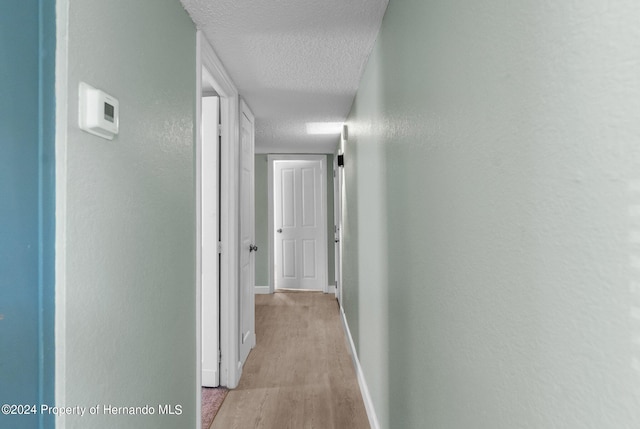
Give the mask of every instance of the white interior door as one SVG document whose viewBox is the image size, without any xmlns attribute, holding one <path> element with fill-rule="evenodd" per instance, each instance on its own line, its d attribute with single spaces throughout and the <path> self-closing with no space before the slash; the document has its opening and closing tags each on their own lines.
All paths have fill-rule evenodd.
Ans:
<svg viewBox="0 0 640 429">
<path fill-rule="evenodd" d="M 326 156 L 301 156 L 302 159 L 294 159 L 274 160 L 273 170 L 274 184 L 274 274 L 275 288 L 322 290 L 326 291 L 328 286 L 326 280 L 327 268 L 326 197 Z"/>
<path fill-rule="evenodd" d="M 242 102 L 240 118 L 241 171 L 240 190 L 241 205 L 240 210 L 241 215 L 240 234 L 241 239 L 240 264 L 240 298 L 239 302 L 240 332 L 240 364 L 244 363 L 250 351 L 255 345 L 255 311 L 254 296 L 255 274 L 255 253 L 258 249 L 254 244 L 254 219 L 255 215 L 254 186 L 254 118 L 247 106 Z"/>
<path fill-rule="evenodd" d="M 201 178 L 200 196 L 201 202 L 201 285 L 202 289 L 201 304 L 201 332 L 202 360 L 201 373 L 203 386 L 214 387 L 219 385 L 219 363 L 218 359 L 219 339 L 219 257 L 218 249 L 219 233 L 219 136 L 218 131 L 219 117 L 219 98 L 214 96 L 202 97 L 202 141 L 200 162 Z"/>
</svg>

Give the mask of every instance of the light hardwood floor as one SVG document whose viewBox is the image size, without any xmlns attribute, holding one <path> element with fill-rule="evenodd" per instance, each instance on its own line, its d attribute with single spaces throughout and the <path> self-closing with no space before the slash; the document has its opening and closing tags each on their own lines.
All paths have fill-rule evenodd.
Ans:
<svg viewBox="0 0 640 429">
<path fill-rule="evenodd" d="M 256 324 L 257 344 L 248 357 L 239 386 L 228 394 L 211 427 L 215 429 L 282 428 L 352 429 L 370 428 L 340 319 L 338 306 L 334 296 L 315 292 L 280 292 L 270 295 L 256 295 Z"/>
</svg>

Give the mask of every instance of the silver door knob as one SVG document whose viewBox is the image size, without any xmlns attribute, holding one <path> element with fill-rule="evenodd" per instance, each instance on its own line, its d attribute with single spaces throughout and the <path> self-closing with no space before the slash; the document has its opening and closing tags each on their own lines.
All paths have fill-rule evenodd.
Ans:
<svg viewBox="0 0 640 429">
<path fill-rule="evenodd" d="M 283 229 L 282 231 L 282 228 L 281 228 L 277 229 L 278 234 L 279 233 L 282 233 Z"/>
<path fill-rule="evenodd" d="M 258 250 L 258 249 L 257 245 L 250 245 L 250 249 L 249 247 L 250 252 L 253 251 L 257 252 Z"/>
</svg>

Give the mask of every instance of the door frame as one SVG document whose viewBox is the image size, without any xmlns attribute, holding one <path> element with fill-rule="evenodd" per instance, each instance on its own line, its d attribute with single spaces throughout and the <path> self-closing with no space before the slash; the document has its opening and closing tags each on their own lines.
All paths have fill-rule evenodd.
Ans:
<svg viewBox="0 0 640 429">
<path fill-rule="evenodd" d="M 270 282 L 269 287 L 269 293 L 275 293 L 275 273 L 274 266 L 275 244 L 274 235 L 275 231 L 274 226 L 275 215 L 274 211 L 275 207 L 274 200 L 275 195 L 274 190 L 274 162 L 280 160 L 321 161 L 322 168 L 321 189 L 321 197 L 323 217 L 322 226 L 322 252 L 324 256 L 323 278 L 324 278 L 322 293 L 329 293 L 328 276 L 328 245 L 327 222 L 328 215 L 327 210 L 327 154 L 307 154 L 303 155 L 293 154 L 275 154 L 267 156 L 268 164 L 268 217 L 269 275 Z"/>
<path fill-rule="evenodd" d="M 238 385 L 240 374 L 238 366 L 239 344 L 238 301 L 238 272 L 239 268 L 238 247 L 238 214 L 239 202 L 238 198 L 239 138 L 239 95 L 236 87 L 203 32 L 199 29 L 196 34 L 196 119 L 194 124 L 196 137 L 195 146 L 196 184 L 196 195 L 199 195 L 201 174 L 198 166 L 200 162 L 202 138 L 201 133 L 201 121 L 202 71 L 204 67 L 213 80 L 212 83 L 220 98 L 221 134 L 220 175 L 220 221 L 221 229 L 220 238 L 221 246 L 220 269 L 220 297 L 219 301 L 220 335 L 219 342 L 221 354 L 220 371 L 220 385 L 234 388 Z M 201 294 L 201 270 L 200 231 L 198 226 L 197 234 L 196 265 L 196 300 L 195 304 L 196 326 L 196 390 L 197 422 L 200 427 L 201 405 Z M 199 216 L 201 202 L 197 201 L 196 214 Z"/>
</svg>

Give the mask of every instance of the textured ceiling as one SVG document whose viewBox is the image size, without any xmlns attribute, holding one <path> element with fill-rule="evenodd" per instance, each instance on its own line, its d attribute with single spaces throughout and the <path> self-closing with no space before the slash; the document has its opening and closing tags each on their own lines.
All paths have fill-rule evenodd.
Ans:
<svg viewBox="0 0 640 429">
<path fill-rule="evenodd" d="M 349 112 L 364 66 L 375 41 L 388 0 L 180 0 L 197 26 L 203 30 L 244 98 L 256 116 L 256 152 L 304 152 L 333 153 L 339 136 L 307 136 L 305 124 L 309 122 L 343 122 Z"/>
</svg>

